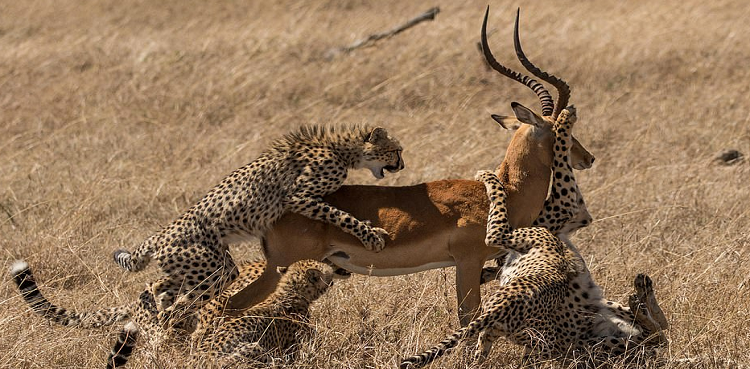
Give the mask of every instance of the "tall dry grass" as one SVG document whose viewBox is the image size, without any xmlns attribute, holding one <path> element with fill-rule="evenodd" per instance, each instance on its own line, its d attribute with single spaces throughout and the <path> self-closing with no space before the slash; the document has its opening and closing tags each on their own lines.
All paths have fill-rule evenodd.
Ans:
<svg viewBox="0 0 750 369">
<path fill-rule="evenodd" d="M 111 250 L 132 247 L 187 208 L 227 173 L 253 159 L 273 138 L 303 122 L 365 122 L 387 126 L 405 145 L 406 170 L 377 183 L 384 185 L 402 185 L 446 178 L 471 178 L 476 170 L 494 167 L 501 160 L 510 135 L 489 120 L 488 113 L 508 113 L 511 100 L 537 107 L 533 93 L 486 70 L 475 47 L 486 2 L 246 1 L 47 1 L 0 2 L 0 241 L 3 266 L 20 257 L 30 261 L 51 300 L 82 310 L 129 302 L 153 275 L 153 270 L 130 275 L 113 266 Z M 514 9 L 522 5 L 522 39 L 531 60 L 570 81 L 579 114 L 577 136 L 598 157 L 594 168 L 577 176 L 596 222 L 574 238 L 609 298 L 624 301 L 636 272 L 650 273 L 672 326 L 666 359 L 703 356 L 703 367 L 724 367 L 726 359 L 747 363 L 750 350 L 750 231 L 750 173 L 747 162 L 732 166 L 715 165 L 710 158 L 726 147 L 750 153 L 749 8 L 744 1 L 578 2 L 491 2 L 491 42 L 499 59 L 515 66 L 511 38 Z M 355 277 L 334 287 L 314 309 L 319 338 L 305 346 L 296 367 L 365 368 L 393 367 L 399 358 L 429 347 L 457 325 L 452 269 L 391 278 Z M 0 368 L 102 368 L 116 328 L 83 331 L 57 327 L 30 313 L 6 276 L 0 282 Z M 437 19 L 372 47 L 327 61 L 326 51 L 405 20 L 436 4 L 442 8 Z M 133 358 L 133 367 L 179 368 L 178 353 L 141 353 Z M 497 343 L 489 367 L 517 365 L 522 350 L 508 343 Z M 232 252 L 240 258 L 257 255 L 256 245 L 236 245 Z M 462 356 L 453 353 L 434 367 L 462 367 Z M 375 183 L 367 172 L 352 174 L 351 183 Z"/>
</svg>

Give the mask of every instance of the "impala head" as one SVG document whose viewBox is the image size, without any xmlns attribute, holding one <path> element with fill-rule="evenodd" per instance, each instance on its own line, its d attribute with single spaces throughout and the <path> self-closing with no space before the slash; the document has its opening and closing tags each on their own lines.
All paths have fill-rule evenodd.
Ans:
<svg viewBox="0 0 750 369">
<path fill-rule="evenodd" d="M 515 101 L 510 105 L 516 117 L 501 116 L 492 114 L 492 118 L 504 128 L 515 131 L 514 135 L 509 148 L 523 146 L 527 148 L 533 143 L 535 147 L 533 153 L 546 165 L 551 165 L 553 157 L 552 147 L 554 138 L 551 128 L 559 113 L 567 106 L 570 95 L 570 88 L 565 81 L 541 70 L 529 61 L 522 49 L 519 37 L 519 18 L 520 8 L 517 13 L 514 30 L 514 46 L 518 59 L 527 70 L 540 79 L 553 85 L 558 90 L 558 100 L 556 104 L 543 84 L 527 76 L 512 70 L 502 65 L 494 58 L 487 41 L 486 29 L 489 11 L 488 6 L 482 27 L 481 40 L 482 50 L 488 64 L 496 71 L 503 75 L 527 86 L 538 96 L 542 108 L 541 115 Z M 573 168 L 581 170 L 590 168 L 596 158 L 574 137 L 571 149 L 571 164 Z"/>
</svg>

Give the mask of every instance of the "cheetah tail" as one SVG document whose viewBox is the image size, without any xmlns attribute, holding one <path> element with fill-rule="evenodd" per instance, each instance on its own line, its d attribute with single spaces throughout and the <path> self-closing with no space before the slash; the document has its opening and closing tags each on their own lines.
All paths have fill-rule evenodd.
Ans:
<svg viewBox="0 0 750 369">
<path fill-rule="evenodd" d="M 64 326 L 73 326 L 85 328 L 94 328 L 109 325 L 129 318 L 130 313 L 130 309 L 128 305 L 98 310 L 93 312 L 79 313 L 70 312 L 64 308 L 56 306 L 49 301 L 41 293 L 30 269 L 27 263 L 22 260 L 16 260 L 10 269 L 10 273 L 22 296 L 27 303 L 33 309 L 35 313 L 39 314 L 51 321 Z"/>
<path fill-rule="evenodd" d="M 138 329 L 134 322 L 128 322 L 119 333 L 118 338 L 112 350 L 107 359 L 107 369 L 110 369 L 125 366 L 131 355 L 137 343 Z"/>
<path fill-rule="evenodd" d="M 398 368 L 403 369 L 413 369 L 422 367 L 427 365 L 453 348 L 458 345 L 461 340 L 472 337 L 478 334 L 479 330 L 477 323 L 479 319 L 478 319 L 466 326 L 459 329 L 435 346 L 421 354 L 415 355 L 403 360 Z"/>
<path fill-rule="evenodd" d="M 130 271 L 139 271 L 144 269 L 149 262 L 154 249 L 158 240 L 158 235 L 154 235 L 146 240 L 132 253 L 123 249 L 119 249 L 114 252 L 113 256 L 115 263 L 124 269 Z"/>
</svg>

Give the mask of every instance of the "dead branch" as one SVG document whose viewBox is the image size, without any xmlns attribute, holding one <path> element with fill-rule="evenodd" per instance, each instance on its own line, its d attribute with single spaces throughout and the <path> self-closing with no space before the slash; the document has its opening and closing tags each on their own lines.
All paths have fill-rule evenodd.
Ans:
<svg viewBox="0 0 750 369">
<path fill-rule="evenodd" d="M 349 45 L 329 50 L 328 54 L 329 58 L 341 53 L 348 53 L 354 50 L 368 45 L 374 42 L 382 39 L 391 37 L 424 21 L 432 21 L 439 12 L 439 7 L 434 7 L 413 18 L 405 23 L 387 31 L 370 35 Z"/>
</svg>

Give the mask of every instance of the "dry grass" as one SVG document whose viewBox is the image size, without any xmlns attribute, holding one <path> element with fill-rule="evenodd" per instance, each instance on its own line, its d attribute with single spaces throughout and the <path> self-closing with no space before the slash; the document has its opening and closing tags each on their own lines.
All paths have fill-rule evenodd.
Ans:
<svg viewBox="0 0 750 369">
<path fill-rule="evenodd" d="M 445 178 L 470 178 L 476 170 L 494 167 L 500 161 L 510 136 L 490 121 L 488 112 L 508 113 L 511 100 L 537 107 L 533 93 L 487 71 L 475 47 L 486 2 L 323 1 L 231 2 L 175 1 L 5 1 L 0 6 L 0 224 L 1 264 L 23 257 L 31 263 L 49 296 L 62 305 L 84 310 L 131 301 L 154 271 L 127 275 L 109 261 L 112 249 L 133 246 L 188 207 L 224 175 L 254 158 L 275 137 L 302 122 L 366 122 L 388 126 L 404 143 L 407 169 L 378 183 L 400 185 Z M 746 362 L 750 345 L 750 213 L 750 170 L 746 162 L 733 166 L 713 165 L 711 157 L 725 147 L 750 153 L 750 71 L 747 67 L 750 10 L 744 1 L 586 2 L 522 3 L 522 37 L 531 60 L 570 81 L 580 117 L 576 135 L 597 155 L 596 167 L 578 176 L 592 214 L 599 220 L 574 238 L 609 298 L 624 300 L 636 271 L 653 276 L 659 297 L 673 325 L 666 358 L 705 356 L 704 367 L 723 367 L 722 359 Z M 336 286 L 314 309 L 320 337 L 305 348 L 296 367 L 366 368 L 394 367 L 396 359 L 433 345 L 457 324 L 452 269 L 392 278 L 357 277 Z M 55 327 L 28 312 L 8 278 L 0 280 L 0 368 L 102 368 L 116 328 L 84 331 Z M 374 46 L 327 61 L 324 52 L 409 18 L 434 5 L 442 7 L 438 19 Z M 511 30 L 516 2 L 494 1 L 491 14 L 492 42 L 500 60 L 513 61 Z M 133 367 L 179 367 L 172 353 L 136 354 Z M 517 364 L 520 348 L 500 342 L 491 355 L 492 368 Z M 462 367 L 460 354 L 439 361 L 435 367 Z M 234 254 L 249 258 L 256 251 L 255 245 L 234 246 Z M 368 172 L 354 173 L 351 183 L 374 183 Z"/>
</svg>

